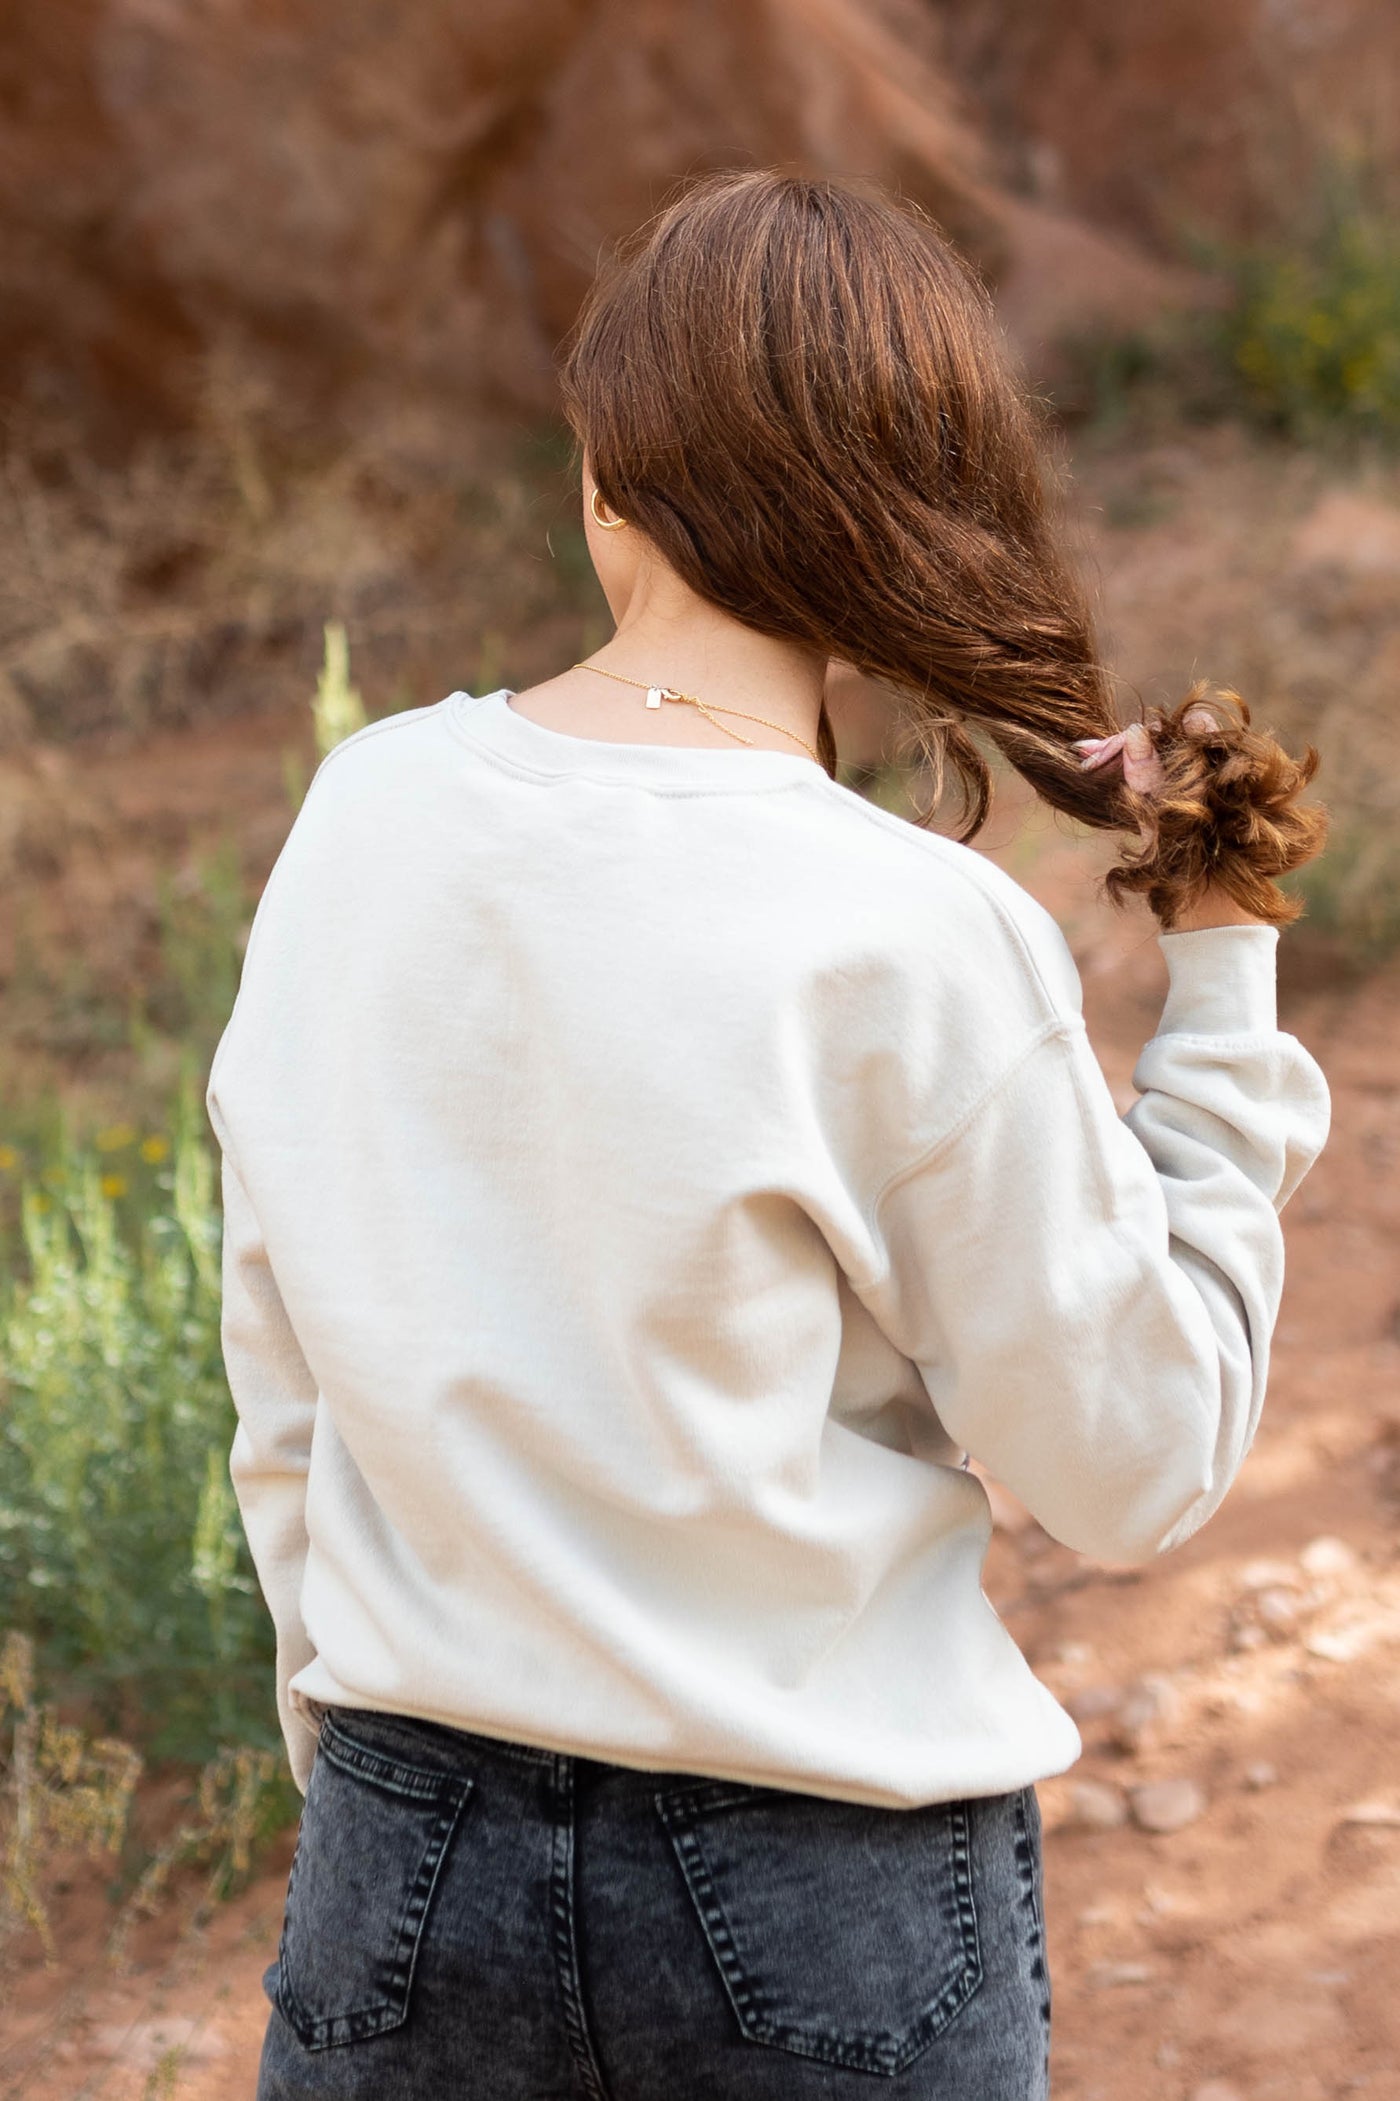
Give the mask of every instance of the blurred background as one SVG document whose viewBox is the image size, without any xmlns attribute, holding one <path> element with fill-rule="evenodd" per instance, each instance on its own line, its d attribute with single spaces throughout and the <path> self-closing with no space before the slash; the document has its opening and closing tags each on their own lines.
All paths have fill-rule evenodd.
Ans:
<svg viewBox="0 0 1400 2101">
<path fill-rule="evenodd" d="M 360 722 L 464 688 L 523 687 L 599 645 L 610 627 L 587 561 L 553 358 L 602 253 L 694 175 L 758 163 L 874 176 L 927 207 L 981 269 L 1030 384 L 1051 403 L 1065 532 L 1089 578 L 1124 703 L 1174 700 L 1195 675 L 1236 687 L 1286 742 L 1318 744 L 1334 846 L 1299 882 L 1307 913 L 1281 944 L 1284 1020 L 1321 1058 L 1334 1088 L 1334 1140 L 1287 1213 L 1290 1273 L 1264 1429 L 1229 1504 L 1202 1536 L 1149 1571 L 1101 1569 L 1058 1547 L 999 1490 L 987 1588 L 1034 1664 L 1080 1719 L 1085 1760 L 1043 1791 L 1062 2101 L 1319 2101 L 1400 2096 L 1400 1801 L 1395 1747 L 1400 1671 L 1400 726 L 1400 12 L 1361 0 L 414 0 L 0 0 L 0 1969 L 0 2100 L 250 2095 L 297 1813 L 272 1710 L 271 1641 L 226 1478 L 232 1416 L 218 1352 L 218 1174 L 202 1094 L 258 895 L 321 754 Z M 1123 1106 L 1163 988 L 1151 923 L 1097 899 L 1106 850 L 1003 778 L 983 847 L 1055 910 L 1079 960 L 1094 1040 Z M 917 789 L 890 764 L 884 696 L 849 683 L 838 724 L 846 782 L 900 809 Z"/>
</svg>

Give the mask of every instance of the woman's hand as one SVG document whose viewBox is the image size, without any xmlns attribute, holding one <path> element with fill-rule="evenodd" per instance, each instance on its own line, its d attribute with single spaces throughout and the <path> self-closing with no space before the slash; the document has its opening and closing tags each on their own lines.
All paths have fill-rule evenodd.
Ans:
<svg viewBox="0 0 1400 2101">
<path fill-rule="evenodd" d="M 1150 797 L 1160 794 L 1165 785 L 1165 773 L 1146 724 L 1132 723 L 1108 737 L 1076 739 L 1073 748 L 1081 753 L 1080 766 L 1082 771 L 1098 771 L 1120 759 L 1126 784 L 1138 793 Z M 1194 710 L 1193 715 L 1202 716 L 1205 710 Z"/>
<path fill-rule="evenodd" d="M 1112 736 L 1077 740 L 1074 748 L 1081 752 L 1081 769 L 1095 771 L 1120 758 L 1125 782 L 1138 793 L 1152 799 L 1166 787 L 1166 775 L 1147 725 L 1134 722 Z M 1270 922 L 1243 909 L 1223 885 L 1211 882 L 1190 907 L 1176 915 L 1168 931 L 1173 933 L 1236 925 L 1262 925 Z M 1199 705 L 1186 714 L 1183 727 L 1204 736 L 1220 728 L 1215 716 Z"/>
</svg>

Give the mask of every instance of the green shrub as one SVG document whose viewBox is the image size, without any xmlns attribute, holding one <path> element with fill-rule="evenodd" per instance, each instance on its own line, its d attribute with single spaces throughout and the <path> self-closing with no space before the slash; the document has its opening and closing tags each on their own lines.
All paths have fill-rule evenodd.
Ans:
<svg viewBox="0 0 1400 2101">
<path fill-rule="evenodd" d="M 0 1145 L 0 1626 L 34 1642 L 38 1669 L 55 1694 L 153 1754 L 195 1761 L 280 1747 L 273 1692 L 274 1634 L 256 1583 L 227 1469 L 236 1419 L 222 1364 L 216 1154 L 203 1105 L 203 1076 L 233 1004 L 252 905 L 235 842 L 228 840 L 185 875 L 158 882 L 159 954 L 155 975 L 128 1004 L 128 1040 L 140 1056 L 164 1046 L 179 1056 L 184 1076 L 170 1134 L 121 1119 L 77 1141 L 55 1096 L 18 1106 Z M 367 719 L 350 677 L 346 630 L 331 623 L 313 712 L 322 755 Z"/>
<path fill-rule="evenodd" d="M 1130 428 L 1166 435 L 1175 423 L 1238 417 L 1299 442 L 1318 443 L 1340 437 L 1393 441 L 1400 436 L 1400 222 L 1378 179 L 1363 169 L 1335 164 L 1325 170 L 1279 234 L 1244 242 L 1184 233 L 1182 249 L 1216 291 L 1197 308 L 1170 312 L 1140 326 L 1079 335 L 1061 344 L 1063 372 L 1054 405 L 1068 420 L 1089 422 L 1111 438 Z"/>
<path fill-rule="evenodd" d="M 1267 423 L 1294 438 L 1309 440 L 1334 427 L 1391 438 L 1400 433 L 1400 229 L 1388 217 L 1355 204 L 1326 212 L 1316 232 L 1301 248 L 1259 248 L 1240 252 L 1233 259 L 1234 298 L 1217 323 L 1221 350 L 1249 408 Z"/>
<path fill-rule="evenodd" d="M 0 1289 L 0 1624 L 33 1637 L 46 1681 L 153 1754 L 203 1761 L 224 1744 L 276 1745 L 271 1630 L 248 1556 L 226 1466 L 235 1423 L 220 1348 L 220 1232 L 214 1162 L 196 1082 L 187 1075 L 167 1156 L 158 1134 L 143 1141 L 125 1127 L 111 1127 L 83 1147 L 66 1138 L 46 1167 L 20 1176 L 18 1255 Z"/>
</svg>

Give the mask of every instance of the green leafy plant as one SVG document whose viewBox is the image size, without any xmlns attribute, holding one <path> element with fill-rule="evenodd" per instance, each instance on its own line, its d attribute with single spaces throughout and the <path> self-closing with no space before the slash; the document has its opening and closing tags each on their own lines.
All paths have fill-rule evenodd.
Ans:
<svg viewBox="0 0 1400 2101">
<path fill-rule="evenodd" d="M 1069 420 L 1087 420 L 1108 438 L 1121 436 L 1126 427 L 1164 432 L 1181 422 L 1240 418 L 1297 442 L 1315 444 L 1364 439 L 1390 444 L 1400 438 L 1400 220 L 1379 176 L 1365 166 L 1335 159 L 1322 169 L 1282 231 L 1245 242 L 1184 233 L 1182 247 L 1213 292 L 1198 308 L 1172 311 L 1141 327 L 1083 335 L 1062 345 L 1064 370 L 1054 403 Z"/>
<path fill-rule="evenodd" d="M 1394 219 L 1344 191 L 1328 197 L 1313 235 L 1300 247 L 1259 247 L 1233 257 L 1234 297 L 1217 322 L 1220 346 L 1251 410 L 1271 426 L 1305 441 L 1336 427 L 1393 439 L 1400 434 L 1400 229 Z"/>
<path fill-rule="evenodd" d="M 214 1165 L 196 1083 L 187 1075 L 167 1159 L 147 1140 L 146 1161 L 119 1126 L 83 1147 L 68 1139 L 36 1179 L 25 1177 L 20 1192 L 20 1258 L 0 1297 L 0 1623 L 30 1636 L 64 1696 L 81 1700 L 110 1728 L 143 1742 L 152 1753 L 202 1761 L 226 1743 L 276 1744 L 271 1637 L 226 1474 L 235 1419 L 220 1348 L 220 1231 Z"/>
</svg>

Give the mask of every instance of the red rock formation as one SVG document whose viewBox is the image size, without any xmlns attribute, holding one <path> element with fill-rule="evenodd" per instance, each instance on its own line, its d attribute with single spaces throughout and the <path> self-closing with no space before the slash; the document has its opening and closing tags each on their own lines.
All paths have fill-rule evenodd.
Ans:
<svg viewBox="0 0 1400 2101">
<path fill-rule="evenodd" d="M 207 346 L 233 338 L 320 415 L 380 388 L 533 412 L 551 399 L 551 359 L 601 248 L 643 218 L 683 177 L 717 165 L 763 162 L 866 173 L 906 189 L 948 225 L 1002 289 L 1007 322 L 1035 359 L 1069 326 L 1129 316 L 1192 288 L 1163 262 L 1181 223 L 1244 224 L 1299 175 L 1303 145 L 1348 113 L 1395 153 L 1400 14 L 1362 0 L 939 0 L 417 0 L 402 8 L 368 0 L 0 0 L 0 391 L 106 406 L 112 435 L 189 413 L 207 380 Z"/>
<path fill-rule="evenodd" d="M 205 347 L 232 336 L 323 411 L 383 387 L 533 411 L 551 399 L 551 356 L 603 247 L 651 211 L 681 178 L 718 165 L 772 163 L 873 174 L 923 201 L 1030 310 L 1043 284 L 1124 282 L 1134 304 L 1163 285 L 1125 250 L 1004 191 L 939 57 L 938 21 L 921 0 L 498 0 L 421 0 L 397 10 L 371 0 L 215 0 L 194 8 L 156 0 L 5 0 L 0 30 L 0 272 L 0 386 L 108 408 L 111 432 L 188 413 L 206 381 Z"/>
<path fill-rule="evenodd" d="M 1298 222 L 1321 156 L 1361 154 L 1392 182 L 1400 173 L 1400 9 L 1376 0 L 1041 0 L 928 0 L 942 31 L 942 55 L 996 146 L 997 163 L 1012 186 L 1167 253 L 1175 250 L 1184 232 L 1275 233 Z"/>
</svg>

